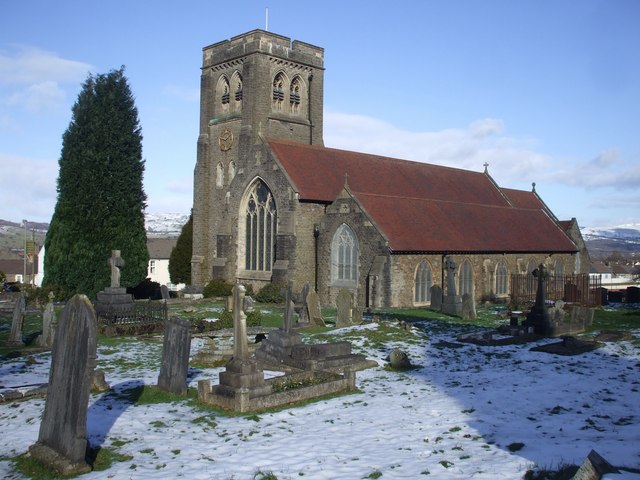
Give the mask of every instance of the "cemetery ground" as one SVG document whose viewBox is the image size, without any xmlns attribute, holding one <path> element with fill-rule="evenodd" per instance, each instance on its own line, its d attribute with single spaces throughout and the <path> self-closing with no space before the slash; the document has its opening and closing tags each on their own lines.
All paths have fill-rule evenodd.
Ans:
<svg viewBox="0 0 640 480">
<path fill-rule="evenodd" d="M 593 327 L 583 337 L 601 342 L 600 348 L 571 357 L 530 350 L 559 340 L 543 338 L 531 343 L 503 345 L 478 345 L 459 341 L 459 336 L 473 332 L 486 332 L 510 321 L 499 314 L 500 306 L 479 306 L 479 318 L 471 323 L 426 310 L 397 310 L 377 312 L 382 320 L 339 329 L 317 327 L 301 332 L 306 343 L 349 340 L 354 351 L 378 362 L 378 367 L 356 373 L 356 391 L 285 408 L 248 414 L 231 414 L 197 403 L 196 381 L 209 378 L 216 384 L 222 367 L 190 363 L 189 392 L 185 399 L 156 390 L 163 342 L 161 337 L 98 337 L 97 367 L 104 371 L 111 391 L 91 394 L 87 427 L 95 463 L 85 478 L 292 479 L 432 478 L 437 479 L 521 479 L 569 478 L 593 448 L 622 473 L 605 475 L 606 480 L 640 479 L 640 311 L 637 307 L 598 309 Z M 22 455 L 37 439 L 45 398 L 33 397 L 0 404 L 0 475 L 4 478 L 57 478 Z M 12 315 L 0 315 L 0 386 L 26 389 L 48 381 L 50 351 L 13 356 L 5 346 Z M 222 302 L 172 303 L 171 313 L 196 321 L 216 319 L 222 310 Z M 395 348 L 406 351 L 414 367 L 398 372 L 387 367 L 386 357 Z M 28 311 L 22 334 L 31 340 L 42 327 L 41 313 Z M 259 304 L 265 326 L 280 326 L 282 309 Z M 191 357 L 204 347 L 204 338 L 192 339 Z M 322 311 L 328 321 L 335 319 L 335 310 Z M 620 336 L 598 334 L 613 330 L 625 333 Z"/>
</svg>

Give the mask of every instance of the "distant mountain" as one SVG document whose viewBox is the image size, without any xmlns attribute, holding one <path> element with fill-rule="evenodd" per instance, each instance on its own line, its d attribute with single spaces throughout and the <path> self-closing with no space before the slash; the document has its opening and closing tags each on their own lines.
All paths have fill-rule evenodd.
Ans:
<svg viewBox="0 0 640 480">
<path fill-rule="evenodd" d="M 634 256 L 640 256 L 640 224 L 627 224 L 625 225 L 610 227 L 590 227 L 582 228 L 581 232 L 587 246 L 589 252 L 592 259 L 604 259 L 615 253 L 619 253 L 625 257 Z"/>
<path fill-rule="evenodd" d="M 163 213 L 157 214 L 147 213 L 145 216 L 145 223 L 148 236 L 178 236 L 181 232 L 182 228 L 187 222 L 189 218 L 189 214 L 177 213 Z"/>
</svg>

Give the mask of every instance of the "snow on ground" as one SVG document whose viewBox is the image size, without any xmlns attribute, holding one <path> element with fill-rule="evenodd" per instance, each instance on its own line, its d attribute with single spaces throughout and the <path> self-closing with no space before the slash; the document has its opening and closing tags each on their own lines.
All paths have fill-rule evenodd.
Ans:
<svg viewBox="0 0 640 480">
<path fill-rule="evenodd" d="M 580 464 L 592 448 L 614 465 L 640 468 L 640 347 L 632 342 L 607 343 L 603 348 L 578 356 L 564 357 L 528 350 L 532 345 L 489 347 L 467 344 L 457 349 L 445 344 L 471 328 L 428 321 L 414 326 L 415 342 L 387 343 L 384 349 L 366 348 L 367 342 L 355 342 L 354 349 L 379 362 L 380 367 L 357 373 L 357 384 L 360 392 L 277 412 L 228 417 L 183 403 L 139 405 L 119 401 L 113 393 L 91 395 L 88 417 L 88 432 L 91 445 L 108 447 L 133 459 L 114 463 L 111 469 L 82 476 L 90 479 L 127 478 L 252 479 L 257 472 L 274 473 L 279 480 L 296 478 L 333 479 L 391 478 L 478 479 L 517 479 L 534 466 L 551 469 L 566 464 Z M 120 393 L 139 385 L 156 384 L 162 343 L 130 340 L 116 346 L 99 346 L 98 361 L 114 391 Z M 7 478 L 19 478 L 6 459 L 25 452 L 37 439 L 44 398 L 0 405 L 0 474 Z M 0 385 L 15 386 L 47 381 L 50 354 L 35 355 L 36 364 L 27 365 L 22 358 L 0 363 Z M 418 368 L 400 373 L 383 369 L 385 357 L 393 347 L 403 348 Z M 220 368 L 190 371 L 190 386 L 196 386 L 199 379 L 217 379 Z M 360 329 L 377 329 L 376 323 L 333 332 L 349 335 Z M 607 475 L 610 480 L 640 479 L 640 474 Z M 194 338 L 192 355 L 202 346 L 202 341 Z"/>
</svg>

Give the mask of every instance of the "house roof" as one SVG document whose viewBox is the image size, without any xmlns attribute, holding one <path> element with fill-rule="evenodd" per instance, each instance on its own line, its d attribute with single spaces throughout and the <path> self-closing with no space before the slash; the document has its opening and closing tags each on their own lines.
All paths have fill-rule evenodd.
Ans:
<svg viewBox="0 0 640 480">
<path fill-rule="evenodd" d="M 147 238 L 147 246 L 150 259 L 169 259 L 172 251 L 175 246 L 177 242 L 177 237 L 171 237 L 153 238 Z"/>
<path fill-rule="evenodd" d="M 23 259 L 0 259 L 0 271 L 1 271 L 8 275 L 22 275 L 24 272 L 25 264 Z M 27 262 L 26 266 L 28 275 L 34 274 L 38 274 L 38 262 L 36 256 L 34 262 Z"/>
<path fill-rule="evenodd" d="M 332 203 L 345 186 L 361 205 L 389 242 L 389 248 L 394 252 L 576 252 L 576 247 L 554 220 L 547 215 L 544 205 L 535 193 L 499 188 L 488 174 L 374 155 L 341 150 L 280 140 L 268 139 L 268 146 L 289 177 L 301 201 L 325 203 Z"/>
</svg>

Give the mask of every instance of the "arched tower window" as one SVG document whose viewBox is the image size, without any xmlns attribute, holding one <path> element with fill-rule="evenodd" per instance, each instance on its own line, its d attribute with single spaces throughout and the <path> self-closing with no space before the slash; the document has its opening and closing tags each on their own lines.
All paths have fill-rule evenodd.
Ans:
<svg viewBox="0 0 640 480">
<path fill-rule="evenodd" d="M 224 186 L 224 169 L 222 163 L 218 163 L 216 167 L 216 187 L 220 188 Z"/>
<path fill-rule="evenodd" d="M 471 264 L 468 259 L 465 259 L 460 269 L 459 288 L 459 295 L 469 294 L 473 294 L 473 270 Z"/>
<path fill-rule="evenodd" d="M 431 288 L 433 284 L 433 279 L 431 267 L 426 261 L 421 261 L 416 270 L 414 284 L 414 304 L 426 304 L 430 302 Z"/>
<path fill-rule="evenodd" d="M 507 295 L 508 291 L 508 271 L 505 262 L 501 260 L 496 267 L 495 280 L 496 284 L 495 289 L 495 294 L 498 296 L 503 296 Z"/>
<path fill-rule="evenodd" d="M 298 115 L 302 113 L 302 103 L 304 84 L 300 76 L 296 76 L 292 81 L 290 87 L 289 99 L 290 105 L 290 109 L 291 113 Z"/>
<path fill-rule="evenodd" d="M 216 90 L 216 112 L 223 113 L 229 113 L 230 93 L 229 95 L 230 89 L 229 82 L 228 78 L 224 74 L 219 78 Z"/>
<path fill-rule="evenodd" d="M 286 78 L 283 72 L 279 72 L 275 77 L 273 82 L 272 103 L 272 109 L 275 111 L 282 111 L 283 109 L 285 94 L 286 82 L 287 84 Z"/>
<path fill-rule="evenodd" d="M 247 198 L 245 212 L 245 270 L 262 271 L 271 271 L 274 257 L 277 215 L 275 202 L 271 191 L 262 180 L 258 180 L 251 189 Z"/>
<path fill-rule="evenodd" d="M 350 227 L 343 223 L 336 231 L 333 237 L 331 247 L 331 273 L 332 285 L 336 286 L 357 287 L 358 269 L 358 244 L 356 236 Z"/>
<path fill-rule="evenodd" d="M 233 111 L 238 112 L 242 110 L 243 88 L 242 77 L 238 72 L 234 72 L 230 85 L 233 90 Z"/>
</svg>

